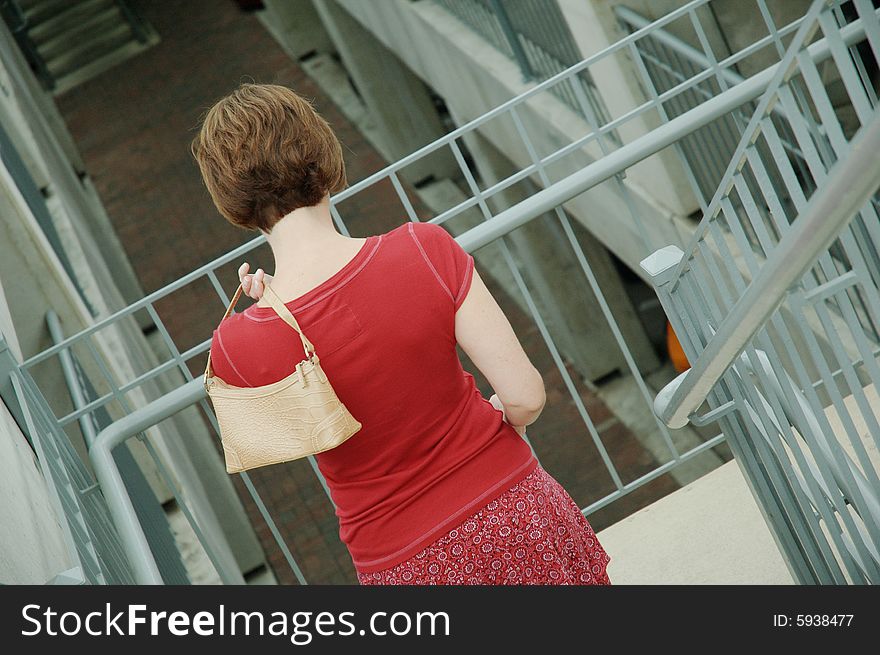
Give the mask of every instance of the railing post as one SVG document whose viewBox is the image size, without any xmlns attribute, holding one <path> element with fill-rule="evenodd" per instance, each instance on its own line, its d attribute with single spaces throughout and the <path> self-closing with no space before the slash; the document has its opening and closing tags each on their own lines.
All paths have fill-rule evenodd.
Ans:
<svg viewBox="0 0 880 655">
<path fill-rule="evenodd" d="M 83 585 L 87 584 L 81 565 L 73 567 L 58 573 L 45 583 L 47 585 Z"/>
<path fill-rule="evenodd" d="M 669 284 L 673 279 L 675 270 L 684 256 L 683 252 L 677 245 L 669 245 L 657 250 L 640 262 L 640 267 L 644 272 L 654 288 L 663 309 L 666 315 L 672 324 L 677 334 L 682 330 L 678 319 L 678 315 L 673 306 Z"/>
<path fill-rule="evenodd" d="M 683 251 L 678 246 L 670 245 L 657 250 L 640 262 L 640 268 L 644 271 L 655 290 L 665 314 L 684 349 L 685 343 L 682 339 L 684 332 L 683 325 L 673 303 L 670 287 L 675 272 L 684 255 Z M 662 389 L 655 397 L 653 409 L 655 414 L 660 418 L 663 409 L 668 401 L 671 389 L 677 388 L 687 374 L 686 370 Z"/>
<path fill-rule="evenodd" d="M 661 303 L 665 305 L 668 298 L 667 284 L 671 281 L 676 267 L 683 257 L 683 251 L 675 245 L 670 245 L 657 250 L 640 262 L 640 266 L 647 275 L 660 296 Z"/>
</svg>

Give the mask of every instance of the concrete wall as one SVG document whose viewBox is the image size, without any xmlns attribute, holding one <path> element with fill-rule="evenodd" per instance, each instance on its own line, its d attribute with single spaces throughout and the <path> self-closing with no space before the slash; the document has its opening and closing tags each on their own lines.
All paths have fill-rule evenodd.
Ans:
<svg viewBox="0 0 880 655">
<path fill-rule="evenodd" d="M 630 183 L 637 184 L 660 204 L 681 215 L 687 215 L 699 208 L 699 204 L 688 182 L 680 159 L 673 150 L 665 150 L 629 171 Z M 588 69 L 612 120 L 630 112 L 650 99 L 639 82 L 638 70 L 628 50 L 624 49 L 593 64 Z M 613 5 L 605 2 L 585 2 L 581 0 L 557 0 L 576 44 L 585 59 L 616 43 L 627 34 L 619 26 L 612 10 Z M 651 110 L 623 125 L 618 131 L 624 142 L 628 142 L 656 128 L 661 122 L 659 114 Z M 674 8 L 670 6 L 663 14 Z"/>
<path fill-rule="evenodd" d="M 263 24 L 289 55 L 296 60 L 331 53 L 341 60 L 350 83 L 375 123 L 374 145 L 387 161 L 395 161 L 432 142 L 445 133 L 426 85 L 398 57 L 335 2 L 315 2 L 311 0 L 265 0 L 266 13 L 261 18 Z M 445 151 L 419 161 L 401 171 L 400 176 L 411 184 L 416 184 L 431 176 L 438 178 L 458 175 L 458 167 L 451 152 Z"/>
<path fill-rule="evenodd" d="M 0 401 L 0 497 L 4 498 L 0 506 L 0 584 L 43 584 L 58 573 L 71 567 L 73 563 L 68 553 L 59 519 L 56 515 L 45 481 L 34 453 L 6 405 Z M 0 276 L 0 333 L 7 335 L 8 345 L 14 356 L 21 358 L 21 347 L 12 328 L 12 318 L 6 295 L 2 276 Z M 9 216 L 9 198 L 4 185 L 0 183 L 0 216 Z M 7 234 L 0 232 L 0 239 L 5 239 Z"/>
<path fill-rule="evenodd" d="M 63 234 L 62 246 L 72 261 L 83 259 L 94 262 L 94 266 L 115 282 L 115 287 L 126 303 L 133 302 L 144 295 L 140 284 L 80 159 L 72 140 L 55 105 L 36 80 L 4 23 L 0 25 L 0 116 L 37 186 L 49 200 L 57 230 Z M 84 273 L 78 281 L 83 288 L 93 288 L 96 284 Z M 100 295 L 99 285 L 91 293 Z"/>
<path fill-rule="evenodd" d="M 63 532 L 33 451 L 6 406 L 0 401 L 0 492 L 4 500 L 0 507 L 0 584 L 43 584 L 60 572 L 73 566 L 64 542 Z"/>
<path fill-rule="evenodd" d="M 293 60 L 298 60 L 314 52 L 330 52 L 333 48 L 332 41 L 323 26 L 317 11 L 311 0 L 263 0 L 265 15 L 260 17 L 266 27 Z"/>
</svg>

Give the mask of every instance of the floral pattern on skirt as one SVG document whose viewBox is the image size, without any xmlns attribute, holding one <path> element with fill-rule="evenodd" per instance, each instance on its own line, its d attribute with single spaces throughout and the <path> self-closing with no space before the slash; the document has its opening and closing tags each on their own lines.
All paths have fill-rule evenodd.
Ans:
<svg viewBox="0 0 880 655">
<path fill-rule="evenodd" d="M 569 494 L 548 472 L 538 465 L 534 471 L 432 544 L 404 562 L 377 572 L 357 574 L 361 585 L 611 585 L 606 568 L 611 559 L 599 542 L 591 526 Z"/>
</svg>

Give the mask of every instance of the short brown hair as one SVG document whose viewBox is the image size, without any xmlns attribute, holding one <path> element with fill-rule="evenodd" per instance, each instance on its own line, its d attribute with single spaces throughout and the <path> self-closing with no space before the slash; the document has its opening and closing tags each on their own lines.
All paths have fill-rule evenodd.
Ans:
<svg viewBox="0 0 880 655">
<path fill-rule="evenodd" d="M 341 144 L 327 122 L 315 110 L 309 101 L 283 85 L 243 83 L 237 89 L 220 100 L 206 112 L 200 131 L 192 141 L 191 150 L 197 161 L 206 186 L 219 212 L 232 224 L 246 229 L 270 231 L 280 218 L 297 208 L 317 205 L 328 193 L 332 195 L 347 187 Z"/>
</svg>

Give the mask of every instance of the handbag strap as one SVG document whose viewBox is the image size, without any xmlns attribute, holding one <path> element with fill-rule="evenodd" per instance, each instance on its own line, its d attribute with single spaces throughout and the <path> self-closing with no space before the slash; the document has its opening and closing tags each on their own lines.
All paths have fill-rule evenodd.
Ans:
<svg viewBox="0 0 880 655">
<path fill-rule="evenodd" d="M 294 328 L 298 333 L 301 339 L 304 349 L 306 357 L 310 359 L 315 352 L 314 346 L 309 339 L 305 336 L 296 320 L 290 311 L 271 288 L 268 283 L 264 283 L 264 291 L 263 298 L 269 301 L 271 306 L 287 324 Z M 243 290 L 241 283 L 229 304 L 221 322 L 229 317 Z M 210 364 L 210 348 L 204 376 L 206 380 L 210 375 L 211 371 Z"/>
<path fill-rule="evenodd" d="M 272 307 L 281 318 L 298 332 L 303 345 L 306 357 L 310 359 L 316 350 L 310 340 L 305 336 L 296 320 L 291 312 L 272 289 L 269 284 L 264 283 L 264 291 L 263 298 L 267 299 Z"/>
</svg>

